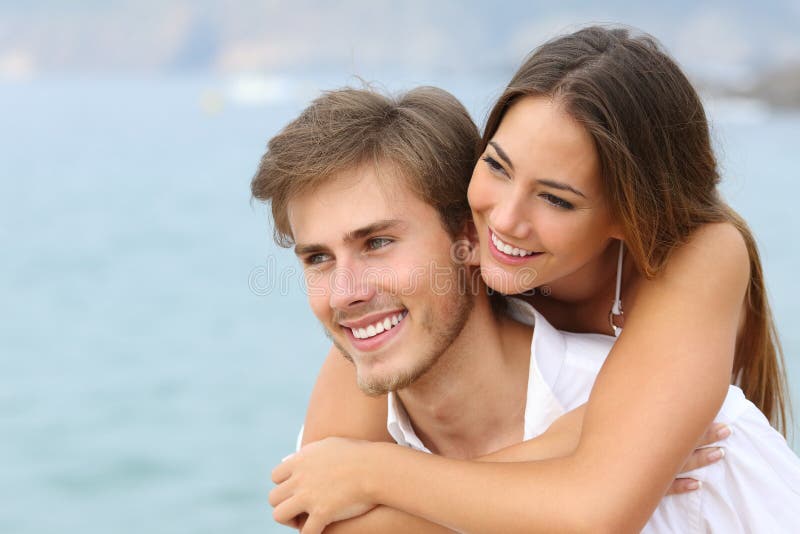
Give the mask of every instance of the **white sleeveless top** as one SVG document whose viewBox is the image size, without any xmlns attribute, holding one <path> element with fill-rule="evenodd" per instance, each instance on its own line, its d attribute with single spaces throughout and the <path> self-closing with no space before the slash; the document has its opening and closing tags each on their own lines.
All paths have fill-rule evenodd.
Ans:
<svg viewBox="0 0 800 534">
<path fill-rule="evenodd" d="M 715 421 L 729 424 L 733 435 L 718 444 L 725 448 L 726 456 L 715 464 L 681 475 L 702 481 L 702 489 L 687 494 L 665 496 L 644 529 L 645 533 L 783 533 L 800 532 L 800 460 L 787 445 L 783 437 L 771 427 L 761 412 L 746 399 L 738 387 L 730 386 L 727 396 Z M 596 377 L 615 340 L 614 336 L 569 333 L 557 330 L 529 304 L 517 299 L 508 299 L 510 316 L 523 323 L 534 327 L 524 423 L 524 440 L 531 439 L 543 433 L 555 419 L 586 402 Z M 430 452 L 418 438 L 399 398 L 391 392 L 388 396 L 387 429 L 397 443 L 425 452 Z"/>
</svg>

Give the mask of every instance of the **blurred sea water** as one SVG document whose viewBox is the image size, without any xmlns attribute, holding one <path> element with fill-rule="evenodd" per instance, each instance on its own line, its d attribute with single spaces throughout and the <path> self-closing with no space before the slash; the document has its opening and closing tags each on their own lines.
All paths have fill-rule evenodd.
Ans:
<svg viewBox="0 0 800 534">
<path fill-rule="evenodd" d="M 267 141 L 320 90 L 357 81 L 333 77 L 314 79 L 291 78 L 224 80 L 207 78 L 41 80 L 0 86 L 0 386 L 0 532 L 23 534 L 59 532 L 256 533 L 285 531 L 273 523 L 267 500 L 271 467 L 292 449 L 310 389 L 329 344 L 304 303 L 300 273 L 292 253 L 272 245 L 266 207 L 250 204 L 249 183 Z M 800 391 L 798 286 L 793 276 L 800 258 L 796 244 L 800 114 L 769 111 L 751 102 L 718 101 L 708 103 L 729 201 L 748 219 L 759 239 L 775 313 L 782 336 L 795 399 Z M 480 124 L 505 79 L 416 79 L 385 76 L 389 90 L 407 89 L 421 83 L 440 85 L 460 97 Z"/>
</svg>

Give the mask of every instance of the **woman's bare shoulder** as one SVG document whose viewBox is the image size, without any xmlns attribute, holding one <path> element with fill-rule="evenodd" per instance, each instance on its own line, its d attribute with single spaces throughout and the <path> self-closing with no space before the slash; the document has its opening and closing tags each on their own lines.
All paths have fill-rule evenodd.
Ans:
<svg viewBox="0 0 800 534">
<path fill-rule="evenodd" d="M 733 224 L 726 222 L 708 223 L 700 227 L 691 234 L 686 244 L 676 250 L 677 255 L 682 258 L 683 256 L 692 257 L 699 256 L 703 258 L 714 258 L 720 260 L 733 260 L 745 264 L 749 264 L 749 256 L 744 236 Z"/>
<path fill-rule="evenodd" d="M 694 231 L 683 245 L 676 247 L 663 269 L 663 277 L 666 283 L 676 283 L 683 285 L 698 286 L 714 280 L 720 280 L 740 288 L 745 288 L 749 279 L 749 253 L 745 239 L 739 230 L 731 222 L 707 223 Z"/>
</svg>

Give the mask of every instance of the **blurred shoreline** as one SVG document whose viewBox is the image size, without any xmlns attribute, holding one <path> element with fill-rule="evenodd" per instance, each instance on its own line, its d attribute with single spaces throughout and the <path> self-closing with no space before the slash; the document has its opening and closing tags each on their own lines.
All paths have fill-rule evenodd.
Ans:
<svg viewBox="0 0 800 534">
<path fill-rule="evenodd" d="M 783 110 L 800 110 L 800 62 L 781 66 L 770 70 L 745 83 L 735 84 L 703 81 L 697 84 L 703 92 L 715 98 L 736 99 L 745 99 L 759 102 L 776 111 Z"/>
</svg>

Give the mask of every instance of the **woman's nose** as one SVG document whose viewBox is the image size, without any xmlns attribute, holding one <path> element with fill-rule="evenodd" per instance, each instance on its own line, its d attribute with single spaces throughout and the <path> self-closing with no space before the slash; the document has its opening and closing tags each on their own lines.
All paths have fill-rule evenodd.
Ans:
<svg viewBox="0 0 800 534">
<path fill-rule="evenodd" d="M 508 237 L 518 239 L 526 239 L 530 237 L 532 226 L 530 222 L 533 207 L 526 197 L 516 192 L 511 192 L 498 203 L 492 211 L 490 217 L 490 225 L 498 232 Z"/>
</svg>

